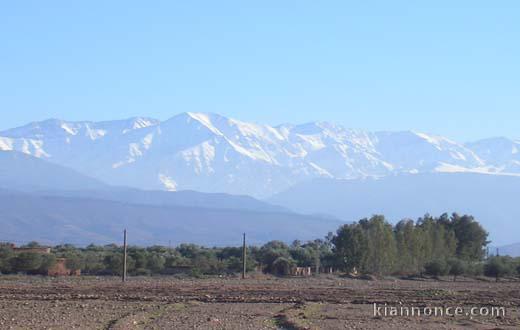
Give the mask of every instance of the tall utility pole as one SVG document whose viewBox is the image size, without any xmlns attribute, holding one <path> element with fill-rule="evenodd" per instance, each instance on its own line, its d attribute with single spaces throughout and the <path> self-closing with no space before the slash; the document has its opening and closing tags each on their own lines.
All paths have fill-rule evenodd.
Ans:
<svg viewBox="0 0 520 330">
<path fill-rule="evenodd" d="M 315 274 L 318 275 L 320 270 L 320 254 L 318 249 L 316 250 L 315 259 Z"/>
<path fill-rule="evenodd" d="M 123 258 L 123 266 L 122 281 L 124 282 L 126 281 L 127 269 L 127 232 L 125 228 L 124 230 L 124 238 L 123 251 L 124 255 Z"/>
<path fill-rule="evenodd" d="M 245 279 L 246 273 L 246 235 L 244 232 L 243 237 L 243 243 L 242 260 L 242 279 Z"/>
</svg>

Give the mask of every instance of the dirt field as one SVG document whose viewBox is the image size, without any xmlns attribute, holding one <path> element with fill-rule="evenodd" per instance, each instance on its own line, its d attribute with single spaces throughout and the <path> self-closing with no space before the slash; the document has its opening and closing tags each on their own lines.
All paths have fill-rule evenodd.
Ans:
<svg viewBox="0 0 520 330">
<path fill-rule="evenodd" d="M 90 277 L 66 278 L 20 277 L 0 276 L 0 329 L 377 329 L 518 329 L 520 325 L 520 282 L 499 282 L 470 280 L 448 281 L 390 279 L 373 281 L 347 279 L 334 276 L 321 276 L 317 278 L 292 278 L 288 279 L 266 278 L 241 280 L 232 278 L 191 279 L 157 278 L 131 278 L 124 285 L 116 278 L 98 278 Z M 470 317 L 465 315 L 457 317 L 411 316 L 406 317 L 388 316 L 374 316 L 373 303 L 390 306 L 426 307 L 449 306 L 462 308 L 500 306 L 506 307 L 506 317 Z"/>
</svg>

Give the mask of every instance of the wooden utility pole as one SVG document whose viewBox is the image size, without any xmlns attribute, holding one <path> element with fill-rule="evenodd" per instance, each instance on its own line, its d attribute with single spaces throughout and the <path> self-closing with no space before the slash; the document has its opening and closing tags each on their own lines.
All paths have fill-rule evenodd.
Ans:
<svg viewBox="0 0 520 330">
<path fill-rule="evenodd" d="M 123 266 L 122 281 L 124 282 L 126 281 L 127 269 L 127 232 L 125 228 L 124 230 L 124 238 L 123 251 L 124 255 L 123 258 Z"/>
<path fill-rule="evenodd" d="M 242 260 L 242 279 L 245 279 L 246 273 L 246 235 L 244 232 L 243 237 L 243 243 Z"/>
<path fill-rule="evenodd" d="M 318 249 L 316 250 L 315 261 L 315 274 L 318 275 L 320 270 L 320 254 Z"/>
</svg>

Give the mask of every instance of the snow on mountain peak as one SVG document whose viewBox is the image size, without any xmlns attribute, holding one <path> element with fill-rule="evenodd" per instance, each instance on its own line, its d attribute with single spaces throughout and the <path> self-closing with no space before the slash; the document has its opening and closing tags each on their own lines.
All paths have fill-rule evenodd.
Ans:
<svg viewBox="0 0 520 330">
<path fill-rule="evenodd" d="M 128 119 L 128 123 L 127 127 L 123 129 L 122 133 L 125 134 L 131 131 L 149 127 L 158 125 L 160 122 L 159 120 L 143 117 L 136 117 Z"/>
<path fill-rule="evenodd" d="M 63 122 L 60 126 L 64 131 L 71 135 L 76 135 L 78 133 L 78 129 L 69 124 Z"/>
<path fill-rule="evenodd" d="M 109 183 L 152 189 L 176 190 L 181 189 L 254 195 L 262 197 L 278 192 L 302 181 L 323 177 L 342 179 L 374 177 L 405 173 L 469 171 L 483 173 L 510 174 L 520 173 L 520 142 L 506 139 L 488 139 L 469 144 L 460 144 L 444 137 L 412 131 L 396 132 L 368 132 L 353 130 L 328 122 L 314 122 L 296 125 L 288 124 L 273 126 L 246 122 L 212 113 L 186 112 L 163 121 L 143 117 L 101 122 L 69 122 L 56 119 L 33 123 L 17 128 L 0 132 L 0 150 L 16 150 L 82 171 Z"/>
<path fill-rule="evenodd" d="M 475 152 L 487 165 L 492 166 L 503 172 L 516 172 L 519 167 L 520 157 L 520 142 L 502 137 L 497 137 L 495 138 L 489 138 L 466 144 L 466 146 Z"/>
<path fill-rule="evenodd" d="M 218 135 L 223 135 L 212 123 L 212 118 L 211 114 L 207 113 L 201 113 L 187 112 L 186 114 L 190 117 L 204 126 L 212 132 Z"/>
<path fill-rule="evenodd" d="M 429 143 L 435 145 L 439 147 L 441 147 L 442 143 L 444 142 L 453 143 L 454 145 L 454 142 L 450 141 L 445 138 L 438 136 L 428 135 L 424 133 L 413 131 L 412 132 L 412 133 L 425 140 Z"/>
</svg>

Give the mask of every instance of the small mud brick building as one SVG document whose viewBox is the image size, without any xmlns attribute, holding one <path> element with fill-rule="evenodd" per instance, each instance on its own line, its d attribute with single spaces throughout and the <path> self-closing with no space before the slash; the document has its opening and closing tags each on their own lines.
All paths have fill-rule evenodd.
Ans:
<svg viewBox="0 0 520 330">
<path fill-rule="evenodd" d="M 52 276 L 66 276 L 73 275 L 77 276 L 81 275 L 81 270 L 71 270 L 66 267 L 66 258 L 57 258 L 56 261 L 55 265 L 49 269 L 47 275 Z"/>
</svg>

